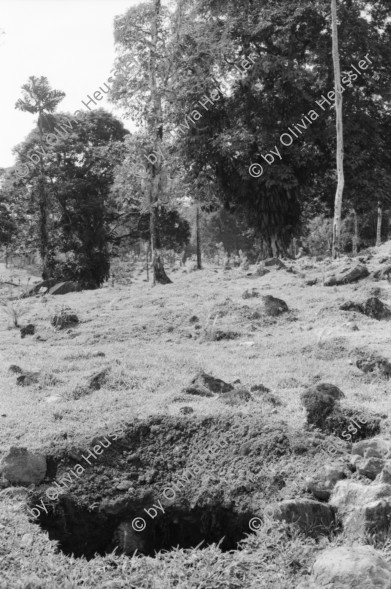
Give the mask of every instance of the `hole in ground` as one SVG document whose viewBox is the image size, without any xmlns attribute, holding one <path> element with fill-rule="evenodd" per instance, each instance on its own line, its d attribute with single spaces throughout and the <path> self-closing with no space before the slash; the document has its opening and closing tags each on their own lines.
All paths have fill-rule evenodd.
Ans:
<svg viewBox="0 0 391 589">
<path fill-rule="evenodd" d="M 239 543 L 250 533 L 249 522 L 253 514 L 239 514 L 218 505 L 209 505 L 205 507 L 192 509 L 166 508 L 164 514 L 157 515 L 152 521 L 144 511 L 145 530 L 138 532 L 133 530 L 132 521 L 141 514 L 128 509 L 126 513 L 114 515 L 91 511 L 78 505 L 69 498 L 62 498 L 53 512 L 41 515 L 37 522 L 48 534 L 50 539 L 58 541 L 60 550 L 66 555 L 91 559 L 97 554 L 104 555 L 111 552 L 115 549 L 119 552 L 131 555 L 136 551 L 145 555 L 154 556 L 158 551 L 176 548 L 192 548 L 202 543 L 201 548 L 221 541 L 220 546 L 222 551 L 237 549 Z"/>
</svg>

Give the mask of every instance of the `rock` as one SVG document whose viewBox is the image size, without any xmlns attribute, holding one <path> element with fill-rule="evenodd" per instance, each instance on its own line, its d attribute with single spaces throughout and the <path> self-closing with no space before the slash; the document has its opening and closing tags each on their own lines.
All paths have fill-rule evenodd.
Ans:
<svg viewBox="0 0 391 589">
<path fill-rule="evenodd" d="M 337 386 L 327 383 L 318 383 L 317 385 L 307 388 L 301 395 L 301 400 L 305 410 L 306 410 L 306 417 L 308 425 L 313 425 L 321 428 L 326 417 L 331 414 L 334 409 L 336 402 L 345 397 L 344 393 Z"/>
<path fill-rule="evenodd" d="M 51 279 L 48 280 L 39 282 L 32 287 L 25 293 L 20 297 L 22 298 L 26 298 L 30 296 L 36 295 L 42 290 L 45 295 L 51 287 L 55 285 L 55 280 Z"/>
<path fill-rule="evenodd" d="M 308 286 L 313 286 L 317 284 L 318 283 L 318 279 L 316 278 L 312 278 L 314 279 L 309 279 L 304 283 Z"/>
<path fill-rule="evenodd" d="M 226 393 L 233 390 L 234 388 L 232 384 L 227 383 L 220 379 L 214 377 L 203 372 L 199 372 L 191 381 L 189 386 L 184 389 L 183 393 L 207 397 L 211 397 L 216 394 Z"/>
<path fill-rule="evenodd" d="M 376 477 L 375 482 L 378 484 L 386 484 L 391 485 L 391 468 L 389 464 L 386 464 L 380 474 Z"/>
<path fill-rule="evenodd" d="M 55 314 L 51 318 L 51 325 L 59 329 L 63 329 L 68 327 L 73 326 L 79 323 L 79 320 L 76 314 L 72 312 L 69 308 L 62 308 L 60 312 Z"/>
<path fill-rule="evenodd" d="M 19 374 L 23 373 L 23 369 L 16 365 L 10 365 L 9 369 L 7 370 L 12 373 Z"/>
<path fill-rule="evenodd" d="M 194 409 L 192 407 L 188 406 L 185 406 L 180 408 L 180 413 L 185 415 L 194 413 Z"/>
<path fill-rule="evenodd" d="M 266 512 L 275 519 L 289 523 L 296 524 L 302 532 L 313 537 L 317 537 L 329 533 L 335 524 L 335 516 L 333 508 L 326 504 L 308 499 L 295 499 L 291 500 L 286 500 L 266 508 Z"/>
<path fill-rule="evenodd" d="M 378 484 L 364 485 L 351 481 L 339 481 L 336 485 L 332 493 L 329 504 L 337 509 L 338 517 L 343 523 L 344 529 L 347 533 L 352 535 L 356 538 L 365 539 L 368 535 L 372 535 L 375 539 L 384 539 L 389 531 L 391 520 L 391 485 L 385 484 Z"/>
<path fill-rule="evenodd" d="M 357 302 L 352 301 L 348 301 L 344 303 L 339 307 L 339 309 L 345 311 L 353 311 L 363 313 L 363 308 L 362 304 Z"/>
<path fill-rule="evenodd" d="M 353 444 L 351 453 L 354 455 L 358 455 L 365 458 L 369 456 L 368 451 L 375 450 L 378 456 L 383 457 L 387 456 L 391 449 L 391 441 L 383 438 L 373 438 L 369 440 L 363 440 L 354 444 Z"/>
<path fill-rule="evenodd" d="M 21 338 L 23 338 L 27 335 L 34 335 L 35 331 L 35 326 L 32 324 L 28 324 L 20 329 Z"/>
<path fill-rule="evenodd" d="M 195 315 L 194 314 L 191 318 L 190 316 L 189 322 L 192 324 L 198 323 L 199 322 L 199 318 Z"/>
<path fill-rule="evenodd" d="M 11 447 L 10 451 L 2 459 L 0 463 L 0 474 L 11 483 L 16 484 L 39 484 L 45 478 L 47 466 L 45 456 L 41 454 L 30 453 L 26 448 Z"/>
<path fill-rule="evenodd" d="M 338 273 L 327 276 L 324 282 L 324 286 L 332 286 L 346 284 L 356 282 L 368 276 L 369 272 L 365 265 L 360 264 L 351 269 L 346 268 Z"/>
<path fill-rule="evenodd" d="M 376 297 L 371 297 L 366 300 L 363 306 L 363 313 L 368 316 L 377 320 L 389 319 L 391 316 L 391 309 L 385 304 Z"/>
<path fill-rule="evenodd" d="M 361 370 L 366 373 L 371 372 L 378 371 L 380 375 L 386 378 L 390 378 L 391 374 L 391 363 L 385 358 L 376 354 L 370 353 L 365 356 L 361 356 L 356 362 L 356 366 Z"/>
<path fill-rule="evenodd" d="M 267 259 L 263 262 L 265 267 L 268 267 L 275 266 L 279 268 L 277 269 L 286 268 L 286 266 L 280 259 L 273 257 Z"/>
<path fill-rule="evenodd" d="M 381 301 L 375 296 L 374 296 L 367 299 L 364 303 L 360 303 L 349 301 L 340 306 L 340 309 L 346 311 L 354 311 L 359 312 L 377 320 L 388 319 L 391 317 L 391 309 Z"/>
<path fill-rule="evenodd" d="M 105 383 L 106 385 L 107 378 L 110 372 L 110 368 L 106 368 L 94 374 L 88 379 L 88 383 L 87 386 L 90 390 L 99 390 Z"/>
<path fill-rule="evenodd" d="M 289 312 L 289 309 L 286 303 L 282 300 L 274 297 L 270 295 L 266 295 L 262 297 L 264 305 L 264 310 L 267 316 L 271 316 L 273 317 L 278 316 L 286 312 Z"/>
<path fill-rule="evenodd" d="M 373 457 L 366 459 L 362 459 L 356 463 L 356 469 L 359 474 L 368 478 L 373 481 L 380 473 L 383 469 L 385 465 L 385 460 L 378 458 L 374 458 Z"/>
<path fill-rule="evenodd" d="M 17 377 L 16 384 L 19 386 L 31 386 L 38 383 L 39 381 L 39 377 L 40 373 L 38 372 L 24 372 L 24 373 Z"/>
<path fill-rule="evenodd" d="M 385 269 L 380 269 L 372 273 L 372 278 L 375 280 L 390 280 L 391 274 L 391 265 L 388 265 Z"/>
<path fill-rule="evenodd" d="M 256 276 L 261 277 L 262 277 L 270 272 L 270 270 L 266 269 L 263 264 L 262 264 L 257 267 L 255 272 Z"/>
<path fill-rule="evenodd" d="M 315 583 L 314 588 L 326 589 L 389 589 L 391 586 L 391 567 L 379 552 L 370 546 L 357 546 L 343 546 L 326 549 L 319 555 L 314 564 L 312 576 Z"/>
<path fill-rule="evenodd" d="M 225 403 L 231 405 L 236 405 L 248 402 L 253 399 L 251 394 L 245 387 L 241 386 L 237 386 L 231 391 L 224 393 L 220 394 L 219 399 Z"/>
<path fill-rule="evenodd" d="M 251 392 L 270 393 L 270 389 L 262 384 L 257 384 L 252 386 L 251 386 L 250 390 Z"/>
<path fill-rule="evenodd" d="M 242 297 L 244 299 L 254 298 L 258 298 L 260 296 L 259 291 L 255 288 L 251 288 L 253 289 L 248 289 L 243 292 Z"/>
<path fill-rule="evenodd" d="M 73 292 L 77 292 L 81 290 L 81 287 L 77 283 L 70 281 L 60 283 L 56 284 L 49 289 L 48 294 L 53 295 L 62 295 L 67 294 Z"/>
<path fill-rule="evenodd" d="M 338 465 L 333 466 L 331 465 L 327 465 L 314 476 L 314 477 L 308 480 L 307 485 L 307 490 L 313 494 L 315 498 L 324 501 L 328 501 L 332 491 L 337 482 L 347 478 L 343 468 Z"/>
</svg>

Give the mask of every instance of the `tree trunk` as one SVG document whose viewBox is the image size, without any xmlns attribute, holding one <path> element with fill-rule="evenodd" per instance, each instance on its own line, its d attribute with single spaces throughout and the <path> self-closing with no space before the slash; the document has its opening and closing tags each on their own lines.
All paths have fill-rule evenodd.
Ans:
<svg viewBox="0 0 391 589">
<path fill-rule="evenodd" d="M 353 215 L 354 229 L 352 244 L 353 248 L 353 255 L 357 256 L 358 252 L 358 220 L 357 213 L 355 209 L 352 210 Z"/>
<path fill-rule="evenodd" d="M 381 236 L 382 216 L 382 205 L 380 201 L 378 202 L 377 215 L 377 228 L 376 241 L 376 245 L 378 248 L 381 244 Z"/>
<path fill-rule="evenodd" d="M 197 262 L 197 269 L 200 270 L 202 269 L 201 242 L 200 219 L 200 208 L 198 202 L 196 205 L 196 240 Z"/>
<path fill-rule="evenodd" d="M 160 91 L 157 86 L 157 67 L 158 37 L 161 7 L 161 0 L 154 0 L 154 13 L 151 28 L 150 74 L 150 90 L 151 94 L 152 110 L 149 123 L 151 134 L 154 138 L 154 153 L 161 153 L 162 149 L 163 123 L 163 117 Z M 157 208 L 160 194 L 162 190 L 162 158 L 158 158 L 154 164 L 150 164 L 151 170 L 149 193 L 150 221 L 150 233 L 153 276 L 153 286 L 157 283 L 164 284 L 172 283 L 165 272 L 162 258 L 157 246 Z"/>
<path fill-rule="evenodd" d="M 331 0 L 332 30 L 332 49 L 334 69 L 335 89 L 336 101 L 335 99 L 336 118 L 337 152 L 336 156 L 338 180 L 334 208 L 333 237 L 332 256 L 334 259 L 340 256 L 341 217 L 344 182 L 344 171 L 343 164 L 344 156 L 343 133 L 342 102 L 342 95 L 340 65 L 338 43 L 337 9 L 336 0 Z"/>
<path fill-rule="evenodd" d="M 45 183 L 44 166 L 42 158 L 40 158 L 40 175 L 38 184 L 39 186 L 39 198 L 40 220 L 40 253 L 42 260 L 42 277 L 44 281 L 49 278 L 47 269 L 48 245 L 47 213 L 47 199 Z M 43 144 L 43 135 L 42 128 L 41 113 L 39 113 L 38 120 L 39 133 L 41 150 L 44 151 Z"/>
</svg>

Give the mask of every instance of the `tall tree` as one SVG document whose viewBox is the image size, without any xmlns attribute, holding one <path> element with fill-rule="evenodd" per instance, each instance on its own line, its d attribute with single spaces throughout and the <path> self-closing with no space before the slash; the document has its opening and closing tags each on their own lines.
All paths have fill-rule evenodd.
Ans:
<svg viewBox="0 0 391 589">
<path fill-rule="evenodd" d="M 115 40 L 120 49 L 117 64 L 127 71 L 132 70 L 129 76 L 116 76 L 111 95 L 112 101 L 125 109 L 125 116 L 131 116 L 134 121 L 145 128 L 148 140 L 146 149 L 143 154 L 146 170 L 146 179 L 150 220 L 151 247 L 153 259 L 153 281 L 165 284 L 171 282 L 164 270 L 162 253 L 157 246 L 157 226 L 156 217 L 159 206 L 167 200 L 168 189 L 167 182 L 167 162 L 163 165 L 163 153 L 168 144 L 163 140 L 169 129 L 168 121 L 169 102 L 174 94 L 172 87 L 172 79 L 175 73 L 173 54 L 173 47 L 176 37 L 174 23 L 180 20 L 178 11 L 172 14 L 161 4 L 161 0 L 141 4 L 128 10 L 126 14 L 115 21 Z"/>
<path fill-rule="evenodd" d="M 42 76 L 38 78 L 34 76 L 30 76 L 27 83 L 22 86 L 23 98 L 16 101 L 15 108 L 24 112 L 28 112 L 34 114 L 38 114 L 38 121 L 39 139 L 41 151 L 44 152 L 43 139 L 44 122 L 50 122 L 50 116 L 55 110 L 58 105 L 65 96 L 64 92 L 57 90 L 52 90 L 46 77 Z M 39 158 L 39 168 L 40 172 L 38 185 L 39 185 L 40 227 L 40 252 L 42 260 L 42 275 L 45 280 L 47 277 L 47 267 L 48 245 L 49 241 L 48 234 L 48 211 L 47 190 L 45 180 L 45 170 L 43 157 Z"/>
<path fill-rule="evenodd" d="M 335 91 L 336 128 L 337 146 L 336 160 L 337 166 L 337 177 L 338 177 L 334 208 L 333 235 L 332 254 L 333 258 L 339 257 L 340 253 L 341 224 L 342 206 L 344 183 L 344 168 L 343 163 L 344 157 L 343 134 L 343 125 L 342 92 L 339 50 L 338 37 L 337 8 L 336 0 L 331 0 L 332 36 L 332 52 L 334 69 Z"/>
</svg>

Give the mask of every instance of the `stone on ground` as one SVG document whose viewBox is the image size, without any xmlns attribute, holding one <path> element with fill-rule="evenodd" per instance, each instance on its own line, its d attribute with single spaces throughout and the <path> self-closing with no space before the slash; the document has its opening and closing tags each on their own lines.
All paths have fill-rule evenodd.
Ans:
<svg viewBox="0 0 391 589">
<path fill-rule="evenodd" d="M 366 266 L 360 264 L 352 268 L 346 268 L 338 273 L 327 276 L 324 282 L 324 286 L 330 286 L 341 285 L 356 282 L 368 276 L 369 272 Z"/>
<path fill-rule="evenodd" d="M 222 380 L 209 375 L 204 372 L 200 372 L 192 379 L 189 385 L 185 388 L 183 392 L 187 394 L 197 395 L 198 396 L 211 397 L 216 394 L 226 393 L 233 390 L 234 388 L 232 384 L 227 383 Z"/>
<path fill-rule="evenodd" d="M 391 586 L 391 565 L 384 559 L 380 553 L 370 546 L 342 546 L 324 550 L 319 556 L 313 566 L 313 579 L 316 585 L 320 589 L 363 589 L 389 589 Z"/>
<path fill-rule="evenodd" d="M 10 451 L 3 457 L 0 463 L 0 474 L 8 481 L 13 484 L 29 485 L 30 484 L 39 484 L 45 478 L 47 466 L 45 456 L 41 454 L 36 454 L 29 451 L 25 448 L 11 447 Z"/>
<path fill-rule="evenodd" d="M 67 282 L 62 282 L 55 285 L 49 289 L 48 294 L 53 295 L 62 295 L 74 292 L 77 292 L 81 290 L 81 289 L 80 285 L 74 282 L 70 281 L 65 281 Z"/>
<path fill-rule="evenodd" d="M 264 305 L 264 310 L 266 315 L 274 317 L 280 315 L 284 313 L 289 312 L 289 309 L 286 303 L 282 300 L 274 297 L 270 295 L 266 295 L 262 297 Z"/>
<path fill-rule="evenodd" d="M 313 494 L 315 498 L 324 501 L 328 501 L 332 491 L 338 481 L 348 478 L 343 468 L 339 465 L 326 465 L 311 478 L 307 480 L 307 490 Z"/>
<path fill-rule="evenodd" d="M 289 499 L 267 507 L 265 512 L 275 519 L 279 521 L 296 524 L 302 532 L 312 537 L 316 537 L 330 533 L 335 523 L 335 516 L 334 509 L 329 505 L 308 499 Z"/>
</svg>

